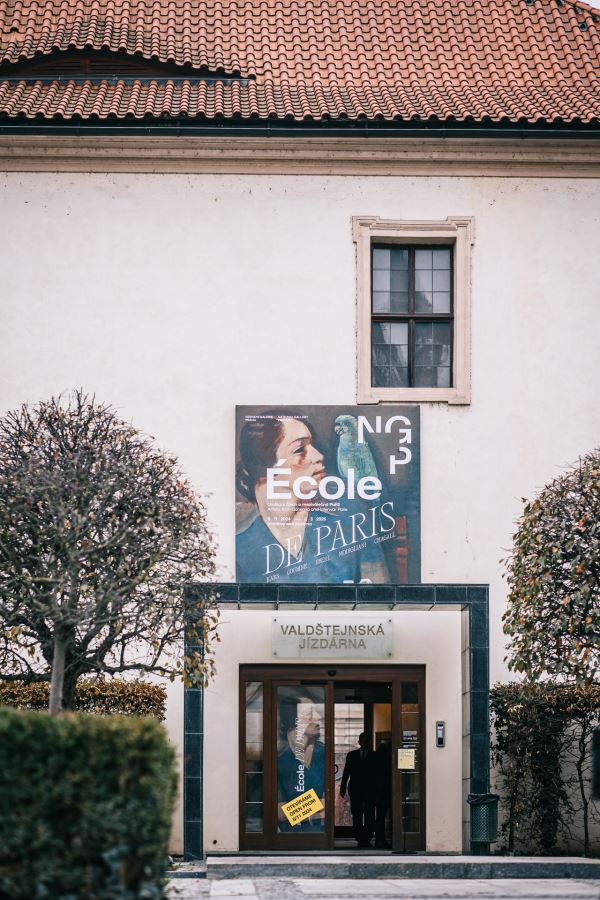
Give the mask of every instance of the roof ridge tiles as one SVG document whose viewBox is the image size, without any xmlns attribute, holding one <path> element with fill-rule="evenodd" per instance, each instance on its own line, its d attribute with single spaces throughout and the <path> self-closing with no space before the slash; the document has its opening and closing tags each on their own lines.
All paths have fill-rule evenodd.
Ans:
<svg viewBox="0 0 600 900">
<path fill-rule="evenodd" d="M 563 0 L 563 4 L 588 12 L 593 15 L 596 15 L 600 17 L 600 9 L 592 6 L 586 3 L 581 0 Z"/>
</svg>

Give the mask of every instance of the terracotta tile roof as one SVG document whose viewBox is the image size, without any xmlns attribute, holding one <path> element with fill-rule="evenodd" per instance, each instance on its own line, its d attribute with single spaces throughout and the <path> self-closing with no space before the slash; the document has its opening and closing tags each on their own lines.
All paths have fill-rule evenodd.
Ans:
<svg viewBox="0 0 600 900">
<path fill-rule="evenodd" d="M 560 0 L 510 0 L 141 0 L 0 0 L 0 111 L 9 117 L 165 117 L 318 119 L 347 117 L 392 120 L 544 121 L 592 122 L 600 118 L 600 12 L 585 4 Z M 173 79 L 100 81 L 36 81 L 32 78 L 1 80 L 11 74 L 11 64 L 74 48 L 125 54 L 176 66 L 179 77 Z M 229 81 L 223 75 L 241 75 L 243 80 Z M 198 80 L 203 73 L 221 80 Z"/>
</svg>

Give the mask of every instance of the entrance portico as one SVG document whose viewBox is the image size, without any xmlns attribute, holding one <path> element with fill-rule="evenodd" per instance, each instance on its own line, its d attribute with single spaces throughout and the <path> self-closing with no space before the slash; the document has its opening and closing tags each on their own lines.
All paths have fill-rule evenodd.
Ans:
<svg viewBox="0 0 600 900">
<path fill-rule="evenodd" d="M 217 584 L 213 585 L 189 585 L 190 599 L 200 592 L 212 592 L 222 610 L 236 611 L 236 628 L 249 619 L 239 613 L 261 610 L 282 615 L 302 611 L 302 617 L 314 615 L 316 623 L 323 614 L 344 613 L 340 621 L 351 622 L 382 611 L 390 612 L 396 622 L 402 622 L 402 612 L 460 612 L 460 672 L 462 680 L 462 793 L 463 851 L 478 854 L 488 851 L 488 846 L 471 842 L 466 795 L 485 793 L 489 790 L 488 643 L 488 590 L 486 585 L 286 585 Z M 188 859 L 202 858 L 204 854 L 203 813 L 205 698 L 202 689 L 186 689 L 184 703 L 184 830 L 185 854 Z M 421 845 L 406 833 L 407 824 L 397 795 L 394 834 L 395 851 L 400 852 L 430 848 L 426 841 Z M 356 660 L 353 682 L 392 683 L 387 677 L 378 677 L 373 661 Z M 249 662 L 260 662 L 266 673 L 280 663 L 262 650 L 260 658 L 239 658 L 239 667 Z M 333 658 L 318 662 L 326 674 L 334 665 L 336 674 L 319 680 L 332 681 L 332 688 L 322 687 L 324 697 L 333 687 L 340 660 Z M 328 771 L 325 779 L 326 803 L 333 810 L 335 776 Z M 231 777 L 221 787 L 225 804 L 225 792 L 237 793 L 237 774 L 231 771 Z M 243 725 L 229 721 L 227 740 L 236 743 Z M 392 755 L 395 761 L 398 750 L 403 748 L 402 732 L 397 730 L 393 738 Z M 430 722 L 427 734 L 422 735 L 430 751 L 436 740 L 435 728 Z M 208 721 L 207 729 L 218 746 L 223 744 L 224 735 L 216 734 L 215 722 Z M 266 798 L 274 808 L 265 814 L 274 821 L 275 788 L 267 788 Z M 460 776 L 449 772 L 447 783 L 449 791 Z M 260 628 L 270 630 L 270 618 L 262 615 Z M 397 655 L 389 663 L 401 666 L 405 660 Z M 413 664 L 419 651 L 413 647 L 411 660 Z M 403 631 L 404 648 L 411 636 Z M 437 689 L 433 680 L 429 688 L 434 696 Z M 273 784 L 275 770 L 271 762 L 270 777 Z M 395 791 L 399 790 L 400 780 L 396 772 Z M 201 649 L 190 641 L 188 650 Z M 436 758 L 438 766 L 444 758 L 439 754 Z M 240 777 L 240 800 L 244 791 Z M 427 788 L 423 777 L 422 796 Z M 330 749 L 332 766 L 334 745 Z M 208 815 L 215 815 L 213 806 Z M 268 687 L 270 698 L 275 696 Z"/>
</svg>

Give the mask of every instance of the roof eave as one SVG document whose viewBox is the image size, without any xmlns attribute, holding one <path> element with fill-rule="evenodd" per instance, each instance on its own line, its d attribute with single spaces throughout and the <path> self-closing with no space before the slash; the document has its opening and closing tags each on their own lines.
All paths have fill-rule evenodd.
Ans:
<svg viewBox="0 0 600 900">
<path fill-rule="evenodd" d="M 84 119 L 55 117 L 48 119 L 41 117 L 29 118 L 24 116 L 12 117 L 0 114 L 0 134 L 82 135 L 93 136 L 109 135 L 196 136 L 216 136 L 305 137 L 310 136 L 329 137 L 436 137 L 475 137 L 479 138 L 526 137 L 600 138 L 600 122 L 597 118 L 585 123 L 580 120 L 498 121 L 415 120 L 347 119 L 298 120 L 271 118 L 243 118 L 163 117 L 124 118 L 114 116 L 104 119 L 97 117 Z"/>
</svg>

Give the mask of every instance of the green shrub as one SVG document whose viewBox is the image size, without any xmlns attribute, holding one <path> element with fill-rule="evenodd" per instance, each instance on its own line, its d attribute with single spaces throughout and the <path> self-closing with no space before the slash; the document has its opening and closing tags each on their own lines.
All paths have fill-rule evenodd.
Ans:
<svg viewBox="0 0 600 900">
<path fill-rule="evenodd" d="M 580 459 L 577 464 L 546 485 L 532 500 L 525 500 L 523 514 L 519 520 L 510 557 L 506 560 L 509 589 L 508 606 L 503 616 L 504 631 L 511 639 L 508 649 L 508 667 L 522 673 L 532 682 L 546 679 L 593 686 L 600 678 L 600 567 L 598 563 L 600 549 L 600 447 Z"/>
<path fill-rule="evenodd" d="M 101 717 L 74 713 L 55 718 L 41 712 L 18 711 L 6 708 L 0 709 L 0 897 L 20 900 L 156 900 L 163 897 L 160 881 L 166 855 L 175 791 L 174 754 L 162 726 L 152 718 Z"/>
<path fill-rule="evenodd" d="M 129 681 L 121 679 L 79 679 L 75 689 L 74 704 L 75 711 L 101 714 L 105 715 L 114 714 L 143 716 L 149 715 L 161 720 L 165 719 L 166 692 L 163 686 L 137 680 Z M 49 701 L 49 682 L 32 683 L 0 681 L 0 704 L 22 709 L 47 710 Z"/>
<path fill-rule="evenodd" d="M 587 856 L 599 852 L 592 842 L 592 832 L 600 820 L 600 806 L 591 796 L 591 744 L 593 731 L 600 722 L 600 684 L 580 686 L 525 682 L 495 685 L 491 690 L 490 701 L 494 734 L 492 753 L 503 809 L 502 831 L 507 851 L 552 854 L 562 845 L 568 847 L 579 846 Z"/>
</svg>

